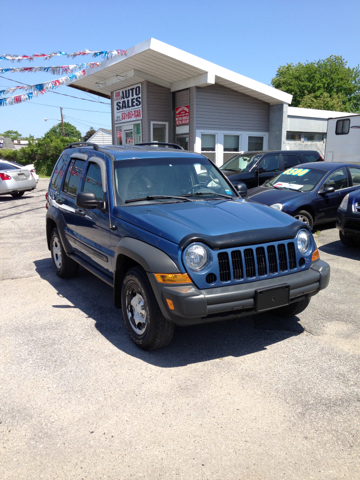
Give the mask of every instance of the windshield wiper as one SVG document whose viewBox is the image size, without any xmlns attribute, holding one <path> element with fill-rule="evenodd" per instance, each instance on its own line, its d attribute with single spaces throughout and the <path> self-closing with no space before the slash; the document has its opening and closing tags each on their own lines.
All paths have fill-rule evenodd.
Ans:
<svg viewBox="0 0 360 480">
<path fill-rule="evenodd" d="M 193 196 L 200 196 L 204 195 L 216 197 L 220 197 L 233 200 L 233 198 L 231 195 L 227 195 L 213 192 L 198 192 L 191 194 L 185 194 L 180 196 L 185 198 Z"/>
<path fill-rule="evenodd" d="M 130 203 L 141 201 L 148 201 L 160 199 L 175 199 L 185 201 L 194 201 L 189 198 L 184 198 L 184 196 L 180 196 L 162 195 L 148 195 L 150 196 L 138 198 L 125 200 L 125 204 Z"/>
</svg>

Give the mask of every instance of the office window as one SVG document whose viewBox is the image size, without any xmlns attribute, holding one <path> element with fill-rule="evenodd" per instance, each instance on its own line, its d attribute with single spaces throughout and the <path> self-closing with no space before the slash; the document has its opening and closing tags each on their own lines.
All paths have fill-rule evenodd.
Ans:
<svg viewBox="0 0 360 480">
<path fill-rule="evenodd" d="M 297 132 L 293 132 L 289 131 L 287 133 L 286 140 L 291 141 L 301 141 L 301 133 Z"/>
<path fill-rule="evenodd" d="M 321 133 L 305 133 L 303 134 L 304 138 L 304 141 L 313 142 L 321 142 L 323 139 L 323 134 Z"/>
<path fill-rule="evenodd" d="M 237 135 L 224 135 L 224 152 L 238 152 L 239 150 L 239 136 Z"/>
<path fill-rule="evenodd" d="M 249 136 L 248 139 L 248 151 L 262 151 L 263 149 L 263 143 L 264 139 L 263 137 L 255 136 Z"/>
<path fill-rule="evenodd" d="M 211 134 L 201 134 L 201 151 L 206 152 L 215 152 L 215 135 Z"/>
</svg>

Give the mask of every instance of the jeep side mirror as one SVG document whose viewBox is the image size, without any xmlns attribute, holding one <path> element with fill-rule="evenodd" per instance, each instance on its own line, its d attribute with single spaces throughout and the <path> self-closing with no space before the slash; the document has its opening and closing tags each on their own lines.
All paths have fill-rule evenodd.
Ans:
<svg viewBox="0 0 360 480">
<path fill-rule="evenodd" d="M 92 192 L 81 192 L 76 195 L 76 203 L 77 207 L 85 209 L 95 209 L 97 208 L 101 210 L 104 208 L 104 202 L 99 202 L 96 198 L 94 193 Z"/>
<path fill-rule="evenodd" d="M 334 192 L 335 190 L 336 189 L 332 186 L 328 186 L 326 187 L 325 187 L 318 192 L 319 194 L 323 195 Z"/>
<path fill-rule="evenodd" d="M 241 197 L 245 197 L 247 194 L 247 187 L 244 183 L 240 183 L 236 185 L 235 184 L 235 188 L 240 195 Z"/>
</svg>

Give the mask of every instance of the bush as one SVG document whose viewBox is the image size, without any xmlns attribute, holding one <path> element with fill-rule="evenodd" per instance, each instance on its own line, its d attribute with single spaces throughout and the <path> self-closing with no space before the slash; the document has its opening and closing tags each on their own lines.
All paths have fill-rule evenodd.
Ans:
<svg viewBox="0 0 360 480">
<path fill-rule="evenodd" d="M 70 143 L 78 141 L 78 138 L 66 137 L 52 137 L 40 139 L 36 142 L 29 140 L 29 146 L 18 150 L 3 149 L 0 153 L 1 158 L 11 161 L 14 161 L 22 165 L 33 164 L 35 165 L 36 172 L 45 176 L 50 176 L 57 160 L 64 148 Z"/>
</svg>

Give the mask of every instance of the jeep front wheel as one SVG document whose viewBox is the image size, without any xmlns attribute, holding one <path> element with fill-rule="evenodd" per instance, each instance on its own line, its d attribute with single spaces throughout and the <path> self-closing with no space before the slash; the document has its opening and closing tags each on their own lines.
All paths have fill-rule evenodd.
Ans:
<svg viewBox="0 0 360 480">
<path fill-rule="evenodd" d="M 138 267 L 134 267 L 127 272 L 123 281 L 121 294 L 122 312 L 125 324 L 128 332 L 134 343 L 144 350 L 154 350 L 165 346 L 169 344 L 173 336 L 175 325 L 164 318 L 160 310 L 149 282 L 144 271 Z"/>
</svg>

